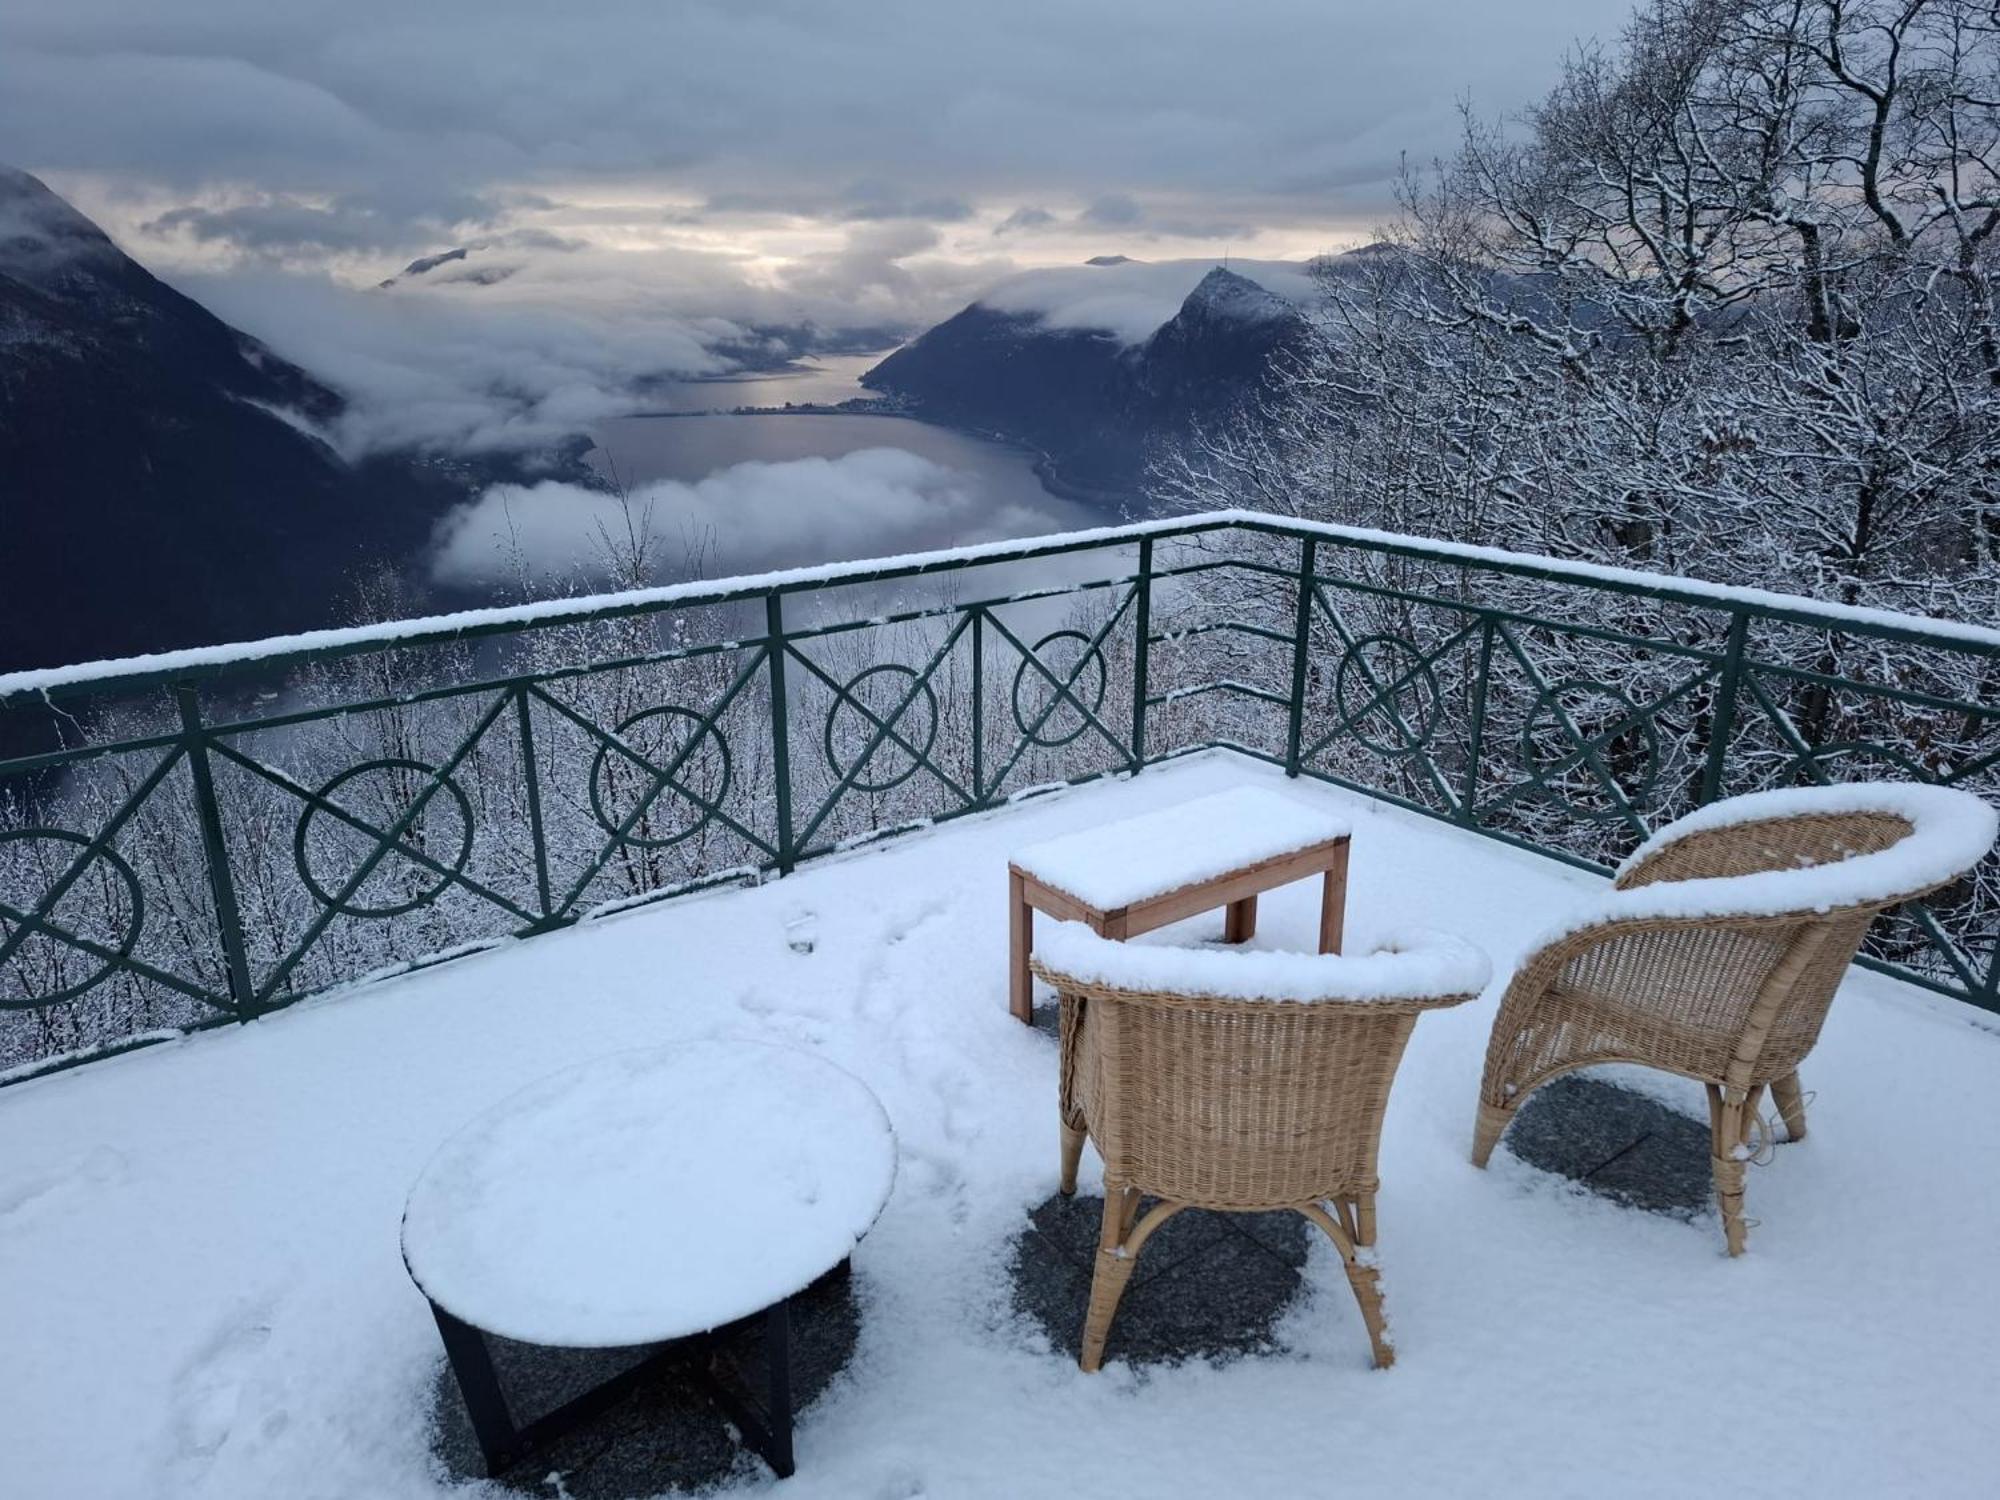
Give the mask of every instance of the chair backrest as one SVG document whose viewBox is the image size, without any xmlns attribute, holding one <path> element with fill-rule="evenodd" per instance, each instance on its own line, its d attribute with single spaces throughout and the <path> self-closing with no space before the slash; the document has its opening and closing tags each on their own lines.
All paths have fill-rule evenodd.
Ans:
<svg viewBox="0 0 2000 1500">
<path fill-rule="evenodd" d="M 1801 813 L 1693 829 L 1651 840 L 1620 868 L 1613 884 L 1621 891 L 1666 881 L 1730 877 L 1772 871 L 1812 868 L 1891 848 L 1915 831 L 1909 819 L 1895 812 L 1862 810 L 1820 813 Z"/>
<path fill-rule="evenodd" d="M 1621 1031 L 1647 1031 L 1653 1063 L 1698 1077 L 1721 1079 L 1733 1062 L 1763 1077 L 1789 1073 L 1814 1045 L 1836 989 L 1876 914 L 1960 878 L 1991 850 L 1999 819 L 1983 800 L 1957 790 L 1903 783 L 1862 783 L 1754 794 L 1711 804 L 1654 835 L 1618 870 L 1612 894 L 1588 906 L 1524 960 L 1512 985 L 1581 991 L 1621 1006 Z"/>
<path fill-rule="evenodd" d="M 1065 998 L 1064 1097 L 1078 1101 L 1111 1180 L 1172 1200 L 1212 1208 L 1270 1208 L 1373 1193 L 1381 1124 L 1391 1084 L 1417 1014 L 1474 998 L 1490 969 L 1481 952 L 1445 933 L 1404 934 L 1386 950 L 1358 958 L 1190 949 L 1111 943 L 1066 922 L 1038 942 L 1036 969 Z"/>
</svg>

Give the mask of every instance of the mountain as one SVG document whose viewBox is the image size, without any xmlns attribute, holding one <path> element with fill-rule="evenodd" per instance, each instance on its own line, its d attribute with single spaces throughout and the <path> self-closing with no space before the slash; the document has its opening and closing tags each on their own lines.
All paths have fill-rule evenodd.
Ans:
<svg viewBox="0 0 2000 1500">
<path fill-rule="evenodd" d="M 1145 263 L 1106 255 L 1070 271 L 1034 273 L 994 291 L 889 356 L 863 376 L 863 384 L 907 402 L 917 416 L 1020 440 L 1043 453 L 1045 478 L 1090 498 L 1128 500 L 1141 494 L 1148 458 L 1161 447 L 1252 402 L 1264 391 L 1275 360 L 1301 346 L 1309 331 L 1298 304 L 1310 293 L 1305 268 L 1278 264 L 1254 267 L 1260 279 L 1217 265 L 1206 270 L 1174 307 L 1165 294 L 1187 286 L 1188 263 Z"/>
<path fill-rule="evenodd" d="M 494 477 L 485 467 L 390 455 L 350 462 L 320 436 L 343 412 L 343 397 L 154 277 L 117 248 L 97 226 L 29 174 L 0 167 L 0 669 L 47 665 L 265 635 L 336 622 L 357 574 L 407 562 L 423 551 L 437 516 Z"/>
</svg>

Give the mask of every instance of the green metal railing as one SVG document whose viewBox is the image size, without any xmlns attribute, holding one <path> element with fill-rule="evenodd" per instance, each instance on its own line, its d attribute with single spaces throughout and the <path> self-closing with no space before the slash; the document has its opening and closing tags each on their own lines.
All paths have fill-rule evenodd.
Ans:
<svg viewBox="0 0 2000 1500">
<path fill-rule="evenodd" d="M 1222 513 L 959 552 L 464 615 L 0 679 L 0 744 L 27 745 L 0 773 L 0 1076 L 15 1078 L 278 1008 L 306 994 L 712 883 L 778 874 L 855 841 L 995 807 L 1022 795 L 1220 745 L 1587 867 L 1613 861 L 1660 823 L 1719 795 L 1888 773 L 2000 794 L 2000 632 L 1376 533 Z M 1935 990 L 2000 1010 L 2000 882 L 1990 866 L 1877 927 L 1865 962 Z"/>
</svg>

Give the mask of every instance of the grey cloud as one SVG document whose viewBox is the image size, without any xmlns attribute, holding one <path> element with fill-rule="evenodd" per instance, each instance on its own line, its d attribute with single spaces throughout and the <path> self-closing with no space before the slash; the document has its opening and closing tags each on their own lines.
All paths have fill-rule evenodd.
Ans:
<svg viewBox="0 0 2000 1500">
<path fill-rule="evenodd" d="M 1145 218 L 1144 210 L 1129 194 L 1113 193 L 1096 198 L 1082 213 L 1079 218 L 1084 223 L 1098 226 L 1125 227 L 1137 225 Z"/>
<path fill-rule="evenodd" d="M 254 252 L 393 250 L 407 243 L 411 233 L 423 231 L 423 225 L 387 220 L 369 211 L 339 205 L 322 208 L 287 202 L 242 204 L 221 208 L 189 206 L 172 209 L 144 223 L 146 232 L 163 236 L 185 231 L 199 241 L 227 243 Z M 435 236 L 448 235 L 449 224 L 432 219 L 430 232 Z"/>
<path fill-rule="evenodd" d="M 1044 208 L 1025 205 L 1014 210 L 994 228 L 993 234 L 997 236 L 1020 231 L 1032 230 L 1048 226 L 1057 222 L 1057 216 Z"/>
<path fill-rule="evenodd" d="M 1323 248 L 1333 224 L 1364 232 L 1388 210 L 1399 152 L 1422 158 L 1450 146 L 1460 96 L 1499 114 L 1540 94 L 1572 40 L 1621 19 L 1604 1 L 1250 0 L 1224 9 L 1203 0 L 1017 0 L 1006 6 L 891 0 L 858 7 L 709 0 L 595 0 L 583 8 L 515 0 L 8 0 L 0 9 L 0 143 L 13 159 L 79 199 L 133 252 L 281 351 L 361 396 L 342 441 L 360 447 L 396 441 L 517 445 L 630 406 L 634 382 L 664 371 L 713 371 L 778 327 L 908 328 L 945 314 L 1027 263 L 1262 233 L 1264 254 Z M 465 246 L 464 277 L 406 277 L 385 291 L 358 292 L 418 257 Z"/>
<path fill-rule="evenodd" d="M 448 195 L 503 187 L 560 198 L 577 181 L 642 181 L 694 201 L 823 202 L 826 217 L 909 217 L 947 223 L 975 201 L 1098 197 L 1109 214 L 1121 196 L 1230 194 L 1260 206 L 1248 223 L 1298 215 L 1300 183 L 1325 183 L 1340 191 L 1315 212 L 1367 221 L 1385 208 L 1397 152 L 1426 156 L 1450 143 L 1453 103 L 1461 94 L 1498 113 L 1534 97 L 1571 41 L 1620 19 L 1602 0 L 1541 0 L 1533 6 L 1495 6 L 1484 0 L 1408 0 L 1395 6 L 1259 0 L 1224 9 L 1194 0 L 1025 0 L 1003 7 L 883 0 L 868 7 L 744 6 L 733 0 L 603 0 L 579 11 L 532 0 L 301 0 L 277 7 L 264 0 L 11 0 L 0 17 L 0 139 L 23 165 L 199 189 L 247 184 L 275 198 L 374 203 L 383 219 L 436 220 Z M 893 190 L 852 196 L 827 184 L 890 184 Z"/>
<path fill-rule="evenodd" d="M 937 223 L 956 223 L 971 217 L 973 209 L 961 199 L 950 196 L 912 196 L 892 185 L 877 181 L 864 181 L 852 184 L 844 196 L 845 202 L 837 216 L 847 220 L 915 219 Z"/>
<path fill-rule="evenodd" d="M 474 248 L 494 247 L 548 251 L 558 253 L 576 252 L 588 248 L 590 242 L 578 237 L 561 235 L 542 229 L 528 227 L 486 237 L 474 242 Z"/>
<path fill-rule="evenodd" d="M 703 203 L 703 213 L 691 216 L 691 222 L 699 222 L 704 215 L 746 214 L 820 218 L 842 223 L 906 219 L 948 224 L 964 221 L 975 213 L 971 205 L 958 196 L 913 194 L 881 181 L 863 181 L 834 193 L 815 188 L 794 192 L 740 189 L 712 194 Z"/>
</svg>

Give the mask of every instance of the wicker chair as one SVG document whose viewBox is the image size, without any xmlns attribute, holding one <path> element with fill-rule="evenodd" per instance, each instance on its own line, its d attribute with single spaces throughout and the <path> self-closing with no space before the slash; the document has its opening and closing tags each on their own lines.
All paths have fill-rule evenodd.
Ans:
<svg viewBox="0 0 2000 1500">
<path fill-rule="evenodd" d="M 1062 997 L 1061 1054 L 1062 1192 L 1073 1193 L 1084 1139 L 1093 1139 L 1105 1163 L 1105 1209 L 1080 1357 L 1084 1371 L 1098 1369 L 1116 1309 L 1144 1245 L 1167 1220 L 1187 1208 L 1242 1212 L 1294 1209 L 1319 1226 L 1338 1249 L 1367 1326 L 1378 1367 L 1391 1364 L 1375 1268 L 1358 1251 L 1374 1243 L 1377 1145 L 1390 1086 L 1416 1018 L 1422 1011 L 1462 1003 L 1482 989 L 1489 971 L 1483 954 L 1444 933 L 1410 933 L 1389 950 L 1363 957 L 1189 950 L 1110 942 L 1073 923 L 1059 923 L 1041 944 L 1034 968 Z M 1160 1200 L 1140 1218 L 1142 1197 Z"/>
<path fill-rule="evenodd" d="M 1768 1088 L 1791 1141 L 1805 1136 L 1806 1120 L 1798 1068 L 1816 1042 L 1835 990 L 1877 913 L 1956 880 L 1983 857 L 1995 838 L 1995 812 L 1968 792 L 1885 782 L 1753 794 L 1712 804 L 1656 833 L 1620 868 L 1610 894 L 1524 958 L 1502 998 L 1485 1061 L 1472 1160 L 1483 1168 L 1515 1111 L 1534 1089 L 1571 1070 L 1606 1062 L 1638 1063 L 1701 1081 L 1708 1091 L 1715 1182 L 1729 1255 L 1744 1250 L 1744 1171 L 1763 1093 Z"/>
</svg>

